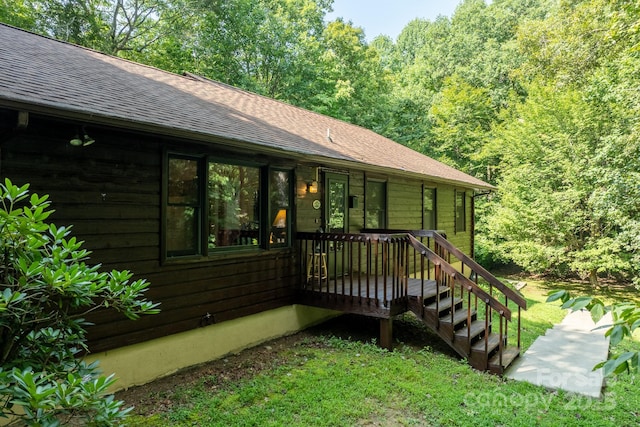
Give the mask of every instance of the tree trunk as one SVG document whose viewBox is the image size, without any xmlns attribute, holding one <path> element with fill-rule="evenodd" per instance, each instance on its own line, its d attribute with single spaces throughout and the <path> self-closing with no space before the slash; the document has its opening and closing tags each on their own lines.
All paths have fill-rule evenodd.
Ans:
<svg viewBox="0 0 640 427">
<path fill-rule="evenodd" d="M 598 279 L 597 270 L 596 269 L 592 269 L 589 274 L 589 280 L 591 285 L 596 288 L 599 288 L 599 283 Z"/>
</svg>

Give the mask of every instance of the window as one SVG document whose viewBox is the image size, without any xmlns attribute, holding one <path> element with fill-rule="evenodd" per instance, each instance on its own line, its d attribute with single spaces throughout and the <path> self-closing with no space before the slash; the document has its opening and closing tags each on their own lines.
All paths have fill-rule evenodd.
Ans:
<svg viewBox="0 0 640 427">
<path fill-rule="evenodd" d="M 455 233 L 466 231 L 466 193 L 464 192 L 455 191 Z"/>
<path fill-rule="evenodd" d="M 271 246 L 288 246 L 290 242 L 289 236 L 290 236 L 291 211 L 290 207 L 291 197 L 291 191 L 290 172 L 281 170 L 272 170 L 269 174 L 269 187 L 270 195 L 269 206 L 270 214 L 269 219 L 271 230 L 269 238 L 269 242 Z"/>
<path fill-rule="evenodd" d="M 423 186 L 423 229 L 428 230 L 437 230 L 436 211 L 436 189 Z"/>
<path fill-rule="evenodd" d="M 167 257 L 198 255 L 205 256 L 219 251 L 235 249 L 267 249 L 271 247 L 288 247 L 291 242 L 291 210 L 292 184 L 291 171 L 270 169 L 266 166 L 260 166 L 225 162 L 218 159 L 213 160 L 170 154 L 168 158 L 166 211 L 165 219 L 166 223 L 164 239 Z"/>
<path fill-rule="evenodd" d="M 209 249 L 236 246 L 259 246 L 261 225 L 260 220 L 260 169 L 255 167 L 208 162 L 208 176 L 209 230 L 208 241 Z"/>
<path fill-rule="evenodd" d="M 166 253 L 171 256 L 184 255 L 194 255 L 199 253 L 199 242 L 201 218 L 201 213 L 199 163 L 198 159 L 173 157 L 168 161 L 168 174 L 166 220 Z"/>
<path fill-rule="evenodd" d="M 374 181 L 366 181 L 366 188 L 365 202 L 366 208 L 366 228 L 373 229 L 383 229 L 387 227 L 386 216 L 387 197 L 386 192 L 386 182 Z"/>
</svg>

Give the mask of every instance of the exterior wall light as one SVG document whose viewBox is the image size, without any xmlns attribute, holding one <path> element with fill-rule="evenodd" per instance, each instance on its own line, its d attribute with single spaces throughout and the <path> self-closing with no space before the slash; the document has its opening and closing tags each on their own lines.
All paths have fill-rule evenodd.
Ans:
<svg viewBox="0 0 640 427">
<path fill-rule="evenodd" d="M 307 185 L 307 192 L 313 194 L 317 193 L 318 191 L 318 182 L 315 180 L 310 182 Z"/>
<path fill-rule="evenodd" d="M 94 143 L 96 141 L 88 135 L 83 125 L 82 130 L 82 132 L 76 132 L 75 136 L 69 141 L 70 145 L 75 146 L 88 146 Z M 82 134 L 82 138 L 81 139 L 80 134 Z"/>
</svg>

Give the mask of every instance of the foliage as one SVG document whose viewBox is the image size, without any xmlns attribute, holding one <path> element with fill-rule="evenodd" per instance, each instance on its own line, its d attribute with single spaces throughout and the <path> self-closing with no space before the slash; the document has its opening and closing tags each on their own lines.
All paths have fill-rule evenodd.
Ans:
<svg viewBox="0 0 640 427">
<path fill-rule="evenodd" d="M 599 298 L 591 296 L 572 297 L 570 292 L 566 290 L 558 290 L 549 294 L 547 302 L 551 302 L 559 300 L 563 302 L 562 308 L 574 311 L 585 309 L 590 311 L 592 318 L 596 323 L 607 313 L 611 312 L 613 322 L 604 335 L 610 337 L 610 344 L 615 347 L 625 338 L 632 338 L 635 330 L 640 329 L 640 303 L 632 301 L 607 305 Z M 608 360 L 602 362 L 595 366 L 594 370 L 602 367 L 605 377 L 626 372 L 631 373 L 640 373 L 640 351 L 634 350 L 618 354 L 611 355 Z"/>
<path fill-rule="evenodd" d="M 70 236 L 70 228 L 56 226 L 45 222 L 50 215 L 48 196 L 29 195 L 28 184 L 18 188 L 7 178 L 0 188 L 0 237 L 1 241 L 0 264 L 0 402 L 3 416 L 15 415 L 25 424 L 37 426 L 54 426 L 77 417 L 84 417 L 87 425 L 112 425 L 118 423 L 129 411 L 111 396 L 104 396 L 108 387 L 115 382 L 113 375 L 105 377 L 100 375 L 96 364 L 88 365 L 75 357 L 86 350 L 86 315 L 100 308 L 114 308 L 133 320 L 144 314 L 158 313 L 157 305 L 142 297 L 149 284 L 143 280 L 130 281 L 132 274 L 127 271 L 100 272 L 100 265 L 89 266 L 85 262 L 91 252 L 81 248 L 83 243 Z"/>
<path fill-rule="evenodd" d="M 521 28 L 519 40 L 528 60 L 521 69 L 526 78 L 527 97 L 513 106 L 501 125 L 494 128 L 494 140 L 484 148 L 500 155 L 500 196 L 485 229 L 498 250 L 530 271 L 579 274 L 597 285 L 599 276 L 608 275 L 627 280 L 637 280 L 639 269 L 640 237 L 637 213 L 640 201 L 638 183 L 638 129 L 637 124 L 638 102 L 634 92 L 638 85 L 637 26 L 632 25 L 640 15 L 638 9 L 625 9 L 622 3 L 593 0 L 571 7 L 565 4 L 554 16 Z M 528 31 L 534 25 L 538 33 Z"/>
<path fill-rule="evenodd" d="M 372 129 L 397 141 L 498 186 L 500 192 L 490 202 L 476 229 L 487 259 L 512 261 L 529 271 L 588 277 L 594 285 L 604 276 L 640 283 L 640 188 L 636 184 L 640 178 L 639 80 L 640 70 L 640 7 L 630 0 L 463 0 L 451 17 L 410 20 L 395 41 L 381 35 L 368 44 L 363 30 L 340 18 L 331 21 L 326 18 L 333 0 L 23 0 L 0 0 L 0 21 L 176 72 L 192 72 Z"/>
<path fill-rule="evenodd" d="M 370 328 L 345 327 L 344 319 L 339 320 L 340 327 L 321 326 L 279 349 L 277 342 L 249 350 L 251 354 L 231 357 L 203 368 L 204 375 L 174 388 L 160 391 L 154 388 L 147 398 L 140 395 L 155 415 L 143 416 L 142 408 L 137 407 L 133 420 L 136 425 L 252 425 L 329 426 L 384 425 L 391 420 L 398 425 L 472 426 L 513 425 L 555 426 L 559 425 L 606 426 L 637 425 L 640 395 L 636 394 L 638 375 L 628 375 L 608 379 L 603 401 L 562 392 L 554 392 L 522 382 L 507 381 L 496 376 L 475 371 L 452 354 L 437 347 L 438 337 L 421 328 L 417 320 L 407 317 L 395 321 L 394 333 L 398 339 L 393 353 L 382 350 L 370 341 L 377 331 L 376 322 L 369 323 Z M 544 304 L 546 287 L 543 283 L 527 280 L 528 286 L 522 290 L 530 308 L 522 313 L 523 341 L 527 347 L 566 313 L 555 304 Z M 154 399 L 172 404 L 162 412 L 152 403 Z M 364 328 L 369 332 L 353 338 L 345 338 L 352 333 L 361 333 Z M 634 349 L 640 349 L 640 342 L 633 341 Z"/>
</svg>

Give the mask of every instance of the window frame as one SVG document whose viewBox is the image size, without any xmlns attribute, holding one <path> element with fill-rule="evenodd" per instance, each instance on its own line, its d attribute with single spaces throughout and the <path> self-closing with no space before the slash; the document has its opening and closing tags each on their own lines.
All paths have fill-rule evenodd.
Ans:
<svg viewBox="0 0 640 427">
<path fill-rule="evenodd" d="M 235 252 L 246 252 L 253 253 L 261 251 L 291 249 L 293 244 L 292 238 L 295 200 L 294 195 L 295 171 L 293 167 L 246 161 L 231 156 L 225 156 L 201 154 L 193 154 L 177 150 L 165 150 L 163 164 L 161 212 L 161 262 L 175 262 L 192 260 L 199 261 L 205 261 L 214 257 Z M 259 199 L 257 203 L 259 231 L 258 245 L 251 245 L 223 246 L 216 248 L 209 248 L 210 219 L 209 214 L 209 176 L 211 163 L 257 168 L 259 173 Z M 195 251 L 187 253 L 168 251 L 169 231 L 168 224 L 169 212 L 169 180 L 170 164 L 172 159 L 185 159 L 197 161 L 198 189 L 198 205 L 199 217 Z M 274 245 L 270 241 L 270 235 L 272 227 L 269 216 L 271 207 L 270 186 L 271 173 L 275 171 L 287 173 L 288 187 L 287 193 L 289 204 L 286 221 L 286 234 L 285 241 Z"/>
<path fill-rule="evenodd" d="M 438 191 L 437 187 L 425 184 L 423 184 L 422 191 L 422 230 L 437 230 L 438 224 L 438 219 L 437 215 L 438 211 L 437 207 Z M 425 199 L 426 191 L 432 191 L 432 210 L 431 208 L 433 223 L 433 227 L 427 227 L 426 222 L 426 212 Z"/>
<path fill-rule="evenodd" d="M 161 216 L 162 226 L 162 236 L 161 245 L 162 257 L 164 260 L 178 258 L 183 259 L 188 258 L 201 257 L 204 255 L 202 249 L 202 239 L 204 223 L 206 216 L 206 210 L 203 204 L 204 189 L 202 187 L 204 168 L 203 157 L 191 155 L 184 153 L 167 153 L 163 167 L 162 210 Z M 189 251 L 174 251 L 170 254 L 167 246 L 168 240 L 167 236 L 169 231 L 168 223 L 169 217 L 168 209 L 170 205 L 169 200 L 169 184 L 170 162 L 172 158 L 187 160 L 191 160 L 196 162 L 198 184 L 197 203 L 193 205 L 197 206 L 198 214 L 198 218 L 194 241 L 196 247 L 193 252 Z"/>
<path fill-rule="evenodd" d="M 288 248 L 292 246 L 293 217 L 294 213 L 295 197 L 294 191 L 295 175 L 293 169 L 275 166 L 269 166 L 266 173 L 267 177 L 266 184 L 268 197 L 265 197 L 266 207 L 265 212 L 269 213 L 266 219 L 268 227 L 265 231 L 265 243 L 268 248 Z M 288 203 L 286 214 L 285 235 L 285 241 L 274 243 L 272 239 L 273 233 L 273 229 L 275 226 L 271 220 L 271 213 L 273 209 L 272 205 L 273 201 L 271 197 L 271 174 L 275 172 L 285 172 L 288 176 L 288 187 L 287 191 Z"/>
<path fill-rule="evenodd" d="M 389 222 L 389 211 L 388 209 L 389 205 L 388 201 L 389 199 L 388 182 L 386 179 L 376 178 L 371 178 L 367 177 L 365 181 L 365 187 L 364 192 L 365 198 L 364 205 L 364 219 L 365 229 L 387 229 Z M 368 227 L 369 213 L 369 203 L 370 203 L 368 195 L 369 188 L 371 183 L 382 184 L 384 189 L 383 208 L 383 224 L 381 224 L 377 227 Z"/>
<path fill-rule="evenodd" d="M 466 198 L 466 191 L 454 190 L 454 233 L 462 233 L 467 231 L 467 227 Z M 462 201 L 461 207 L 459 210 L 458 203 L 458 197 L 460 196 Z M 462 227 L 459 226 L 462 225 Z"/>
</svg>

